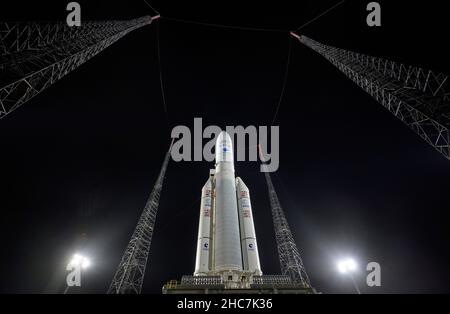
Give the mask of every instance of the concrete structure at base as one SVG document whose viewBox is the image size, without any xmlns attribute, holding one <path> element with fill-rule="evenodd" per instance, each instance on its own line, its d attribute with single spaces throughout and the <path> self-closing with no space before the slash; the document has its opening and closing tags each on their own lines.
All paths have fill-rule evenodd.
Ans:
<svg viewBox="0 0 450 314">
<path fill-rule="evenodd" d="M 312 293 L 311 289 L 291 281 L 290 277 L 281 275 L 263 275 L 260 264 L 249 189 L 241 179 L 235 177 L 233 147 L 231 137 L 225 132 L 221 132 L 217 139 L 215 148 L 216 156 L 215 169 L 210 171 L 210 176 L 202 189 L 195 270 L 193 276 L 183 276 L 181 282 L 171 280 L 162 289 L 164 294 L 196 294 L 207 293 L 211 294 L 262 293 Z"/>
</svg>

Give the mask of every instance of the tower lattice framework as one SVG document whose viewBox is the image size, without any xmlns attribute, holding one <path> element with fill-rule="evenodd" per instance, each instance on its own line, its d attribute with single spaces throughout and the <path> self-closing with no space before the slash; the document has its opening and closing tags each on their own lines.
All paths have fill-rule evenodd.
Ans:
<svg viewBox="0 0 450 314">
<path fill-rule="evenodd" d="M 173 140 L 165 157 L 163 164 L 156 182 L 144 208 L 133 234 L 127 246 L 117 270 L 107 293 L 110 294 L 140 294 L 146 269 L 158 209 L 160 197 L 167 167 L 170 159 Z"/>
<path fill-rule="evenodd" d="M 81 26 L 69 27 L 66 23 L 60 22 L 55 23 L 23 22 L 16 23 L 0 22 L 0 119 L 4 117 L 66 75 L 132 31 L 149 24 L 158 17 L 145 16 L 140 18 L 124 21 L 82 21 Z"/>
<path fill-rule="evenodd" d="M 265 176 L 267 184 L 274 227 L 281 271 L 282 274 L 290 277 L 293 282 L 301 284 L 306 288 L 312 288 L 299 251 L 295 242 L 287 220 L 286 218 L 270 176 L 269 172 L 265 172 Z"/>
<path fill-rule="evenodd" d="M 305 36 L 290 33 L 302 43 L 324 57 L 405 124 L 448 159 L 450 159 L 450 79 L 447 75 L 413 66 L 409 66 L 396 62 L 381 58 L 366 55 L 322 44 Z"/>
</svg>

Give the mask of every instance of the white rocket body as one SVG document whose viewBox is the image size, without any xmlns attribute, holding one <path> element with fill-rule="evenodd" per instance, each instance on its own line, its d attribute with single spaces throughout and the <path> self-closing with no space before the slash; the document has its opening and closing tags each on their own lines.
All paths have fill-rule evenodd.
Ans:
<svg viewBox="0 0 450 314">
<path fill-rule="evenodd" d="M 212 211 L 212 183 L 210 178 L 203 187 L 202 191 L 201 206 L 200 211 L 199 226 L 197 248 L 197 252 L 195 270 L 195 275 L 206 274 L 209 272 L 210 268 L 211 254 L 211 235 L 212 231 L 211 229 L 212 225 L 211 221 Z"/>
<path fill-rule="evenodd" d="M 257 275 L 262 275 L 259 257 L 252 211 L 249 190 L 242 180 L 240 178 L 236 178 L 236 183 L 238 203 L 240 227 L 241 244 L 244 270 L 248 271 Z"/>
<path fill-rule="evenodd" d="M 250 199 L 249 190 L 240 178 L 235 178 L 233 149 L 232 140 L 226 132 L 221 132 L 216 141 L 216 160 L 215 169 L 203 188 L 199 224 L 196 261 L 194 275 L 198 276 L 205 275 L 216 275 L 233 273 L 233 280 L 242 280 L 235 274 L 262 275 L 260 264 Z"/>
<path fill-rule="evenodd" d="M 225 132 L 221 132 L 216 143 L 215 191 L 215 223 L 214 246 L 214 268 L 216 271 L 227 270 L 242 270 L 242 257 L 240 245 L 240 238 L 235 179 L 233 150 L 231 137 Z"/>
</svg>

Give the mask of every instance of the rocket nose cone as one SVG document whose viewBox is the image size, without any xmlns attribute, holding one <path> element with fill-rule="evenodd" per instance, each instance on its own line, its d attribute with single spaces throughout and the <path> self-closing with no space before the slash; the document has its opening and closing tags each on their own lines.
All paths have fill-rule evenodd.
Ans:
<svg viewBox="0 0 450 314">
<path fill-rule="evenodd" d="M 218 136 L 216 141 L 216 145 L 217 145 L 222 142 L 225 142 L 231 146 L 232 145 L 232 141 L 230 136 L 226 131 L 222 131 Z"/>
<path fill-rule="evenodd" d="M 216 155 L 216 163 L 220 162 L 229 161 L 233 162 L 233 148 L 232 141 L 230 136 L 227 132 L 223 131 L 222 131 L 217 138 L 215 149 Z"/>
<path fill-rule="evenodd" d="M 212 186 L 211 182 L 211 178 L 209 178 L 207 182 L 205 184 L 203 188 L 204 189 L 208 189 L 210 190 Z"/>
</svg>

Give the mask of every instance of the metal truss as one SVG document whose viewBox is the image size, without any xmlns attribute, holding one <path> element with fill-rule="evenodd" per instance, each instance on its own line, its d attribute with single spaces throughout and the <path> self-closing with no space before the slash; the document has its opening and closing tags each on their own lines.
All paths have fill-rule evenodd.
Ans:
<svg viewBox="0 0 450 314">
<path fill-rule="evenodd" d="M 260 276 L 253 276 L 253 284 L 256 285 L 266 285 L 277 286 L 293 284 L 290 276 L 284 275 L 262 275 Z"/>
<path fill-rule="evenodd" d="M 65 23 L 12 23 L 0 22 L 0 119 L 4 117 L 66 75 L 132 31 L 149 24 L 160 16 L 153 17 L 147 16 L 127 21 L 101 21 L 83 22 L 80 27 L 70 27 Z"/>
<path fill-rule="evenodd" d="M 173 144 L 173 140 L 166 155 L 157 180 L 144 208 L 133 234 L 126 249 L 110 286 L 107 292 L 109 294 L 140 294 L 142 287 L 149 253 L 158 209 L 160 196 L 166 171 L 169 161 Z"/>
<path fill-rule="evenodd" d="M 291 33 L 296 38 L 305 45 L 323 56 L 353 81 L 432 146 L 448 159 L 450 159 L 450 134 L 449 130 L 450 124 L 450 79 L 447 75 L 391 61 L 325 45 L 306 37 Z"/>
<path fill-rule="evenodd" d="M 200 285 L 209 286 L 214 286 L 223 285 L 223 280 L 222 276 L 198 276 L 184 275 L 181 280 L 181 284 L 183 285 L 192 286 L 202 286 Z"/>
<path fill-rule="evenodd" d="M 306 288 L 312 288 L 298 249 L 293 238 L 293 236 L 272 182 L 269 172 L 265 172 L 265 176 L 268 188 L 271 209 L 275 233 L 281 270 L 282 275 L 289 276 L 293 283 L 301 284 Z"/>
</svg>

